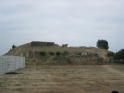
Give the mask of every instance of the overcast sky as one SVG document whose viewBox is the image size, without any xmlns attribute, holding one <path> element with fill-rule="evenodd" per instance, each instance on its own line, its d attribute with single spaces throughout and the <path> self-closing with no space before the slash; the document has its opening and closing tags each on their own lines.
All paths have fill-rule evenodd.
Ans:
<svg viewBox="0 0 124 93">
<path fill-rule="evenodd" d="M 96 43 L 98 39 L 104 39 L 108 41 L 109 45 L 109 50 L 114 51 L 124 48 L 124 37 L 123 39 L 124 33 L 124 0 L 0 0 L 0 41 L 1 39 L 0 46 L 0 55 L 4 54 L 5 53 L 9 51 L 13 44 L 17 46 L 34 41 L 43 41 L 54 42 L 60 45 L 68 43 L 70 47 L 71 46 L 96 46 Z"/>
</svg>

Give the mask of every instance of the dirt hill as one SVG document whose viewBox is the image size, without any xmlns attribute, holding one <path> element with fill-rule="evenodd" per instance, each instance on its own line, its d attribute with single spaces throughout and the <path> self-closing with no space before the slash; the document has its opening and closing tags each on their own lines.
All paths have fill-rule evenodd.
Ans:
<svg viewBox="0 0 124 93">
<path fill-rule="evenodd" d="M 108 51 L 104 49 L 101 49 L 90 47 L 91 48 L 87 47 L 63 47 L 56 44 L 55 44 L 52 46 L 36 46 L 32 47 L 31 44 L 32 43 L 28 43 L 23 45 L 22 45 L 15 48 L 11 50 L 7 53 L 5 55 L 21 56 L 25 56 L 26 57 L 26 61 L 27 63 L 32 62 L 33 62 L 33 64 L 37 63 L 38 65 L 39 61 L 41 63 L 40 61 L 47 61 L 45 62 L 49 63 L 54 60 L 50 60 L 52 59 L 56 56 L 52 57 L 50 57 L 48 53 L 48 52 L 52 51 L 54 52 L 61 51 L 59 52 L 67 51 L 69 52 L 69 56 L 68 56 L 73 62 L 74 60 L 77 61 L 74 59 L 72 59 L 74 55 L 74 53 L 85 53 L 83 52 L 95 53 L 99 55 L 99 57 L 103 58 L 105 60 L 109 59 L 106 57 L 106 55 L 108 52 Z M 47 54 L 45 58 L 41 57 L 39 58 L 35 57 L 37 55 L 32 55 L 33 57 L 31 58 L 29 57 L 29 53 L 32 52 L 33 52 L 33 53 L 37 51 L 45 51 Z M 79 60 L 81 58 L 75 58 Z M 62 60 L 61 58 L 60 60 Z"/>
</svg>

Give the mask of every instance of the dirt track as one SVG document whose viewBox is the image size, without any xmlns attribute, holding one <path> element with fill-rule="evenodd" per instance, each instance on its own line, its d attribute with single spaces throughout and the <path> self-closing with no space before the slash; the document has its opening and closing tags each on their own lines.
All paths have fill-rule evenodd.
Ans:
<svg viewBox="0 0 124 93">
<path fill-rule="evenodd" d="M 42 66 L 28 67 L 15 71 L 20 73 L 22 74 L 8 75 L 0 75 L 0 93 L 111 93 L 111 91 L 116 90 L 120 92 L 118 93 L 124 93 L 124 66 L 122 65 L 100 65 L 102 66 L 94 65 L 86 65 L 82 66 Z"/>
</svg>

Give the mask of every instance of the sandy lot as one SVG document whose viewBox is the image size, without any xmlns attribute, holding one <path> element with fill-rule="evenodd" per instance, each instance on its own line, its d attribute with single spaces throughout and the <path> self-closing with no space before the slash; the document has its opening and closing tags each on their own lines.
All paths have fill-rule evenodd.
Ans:
<svg viewBox="0 0 124 93">
<path fill-rule="evenodd" d="M 111 91 L 116 90 L 120 92 L 118 93 L 124 93 L 124 65 L 99 65 L 101 66 L 95 65 L 86 65 L 82 66 L 40 66 L 26 67 L 26 68 L 15 71 L 22 74 L 11 74 L 0 75 L 0 93 L 111 93 Z"/>
</svg>

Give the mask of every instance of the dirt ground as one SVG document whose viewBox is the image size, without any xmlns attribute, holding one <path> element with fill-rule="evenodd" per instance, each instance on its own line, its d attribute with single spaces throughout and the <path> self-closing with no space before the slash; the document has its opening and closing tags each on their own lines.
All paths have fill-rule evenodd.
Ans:
<svg viewBox="0 0 124 93">
<path fill-rule="evenodd" d="M 124 65 L 92 65 L 76 66 L 72 65 L 74 66 L 48 66 L 44 65 L 46 66 L 36 66 L 26 67 L 22 69 L 15 71 L 21 74 L 10 74 L 0 75 L 0 93 L 111 93 L 111 91 L 116 90 L 120 92 L 118 93 L 124 93 Z"/>
</svg>

